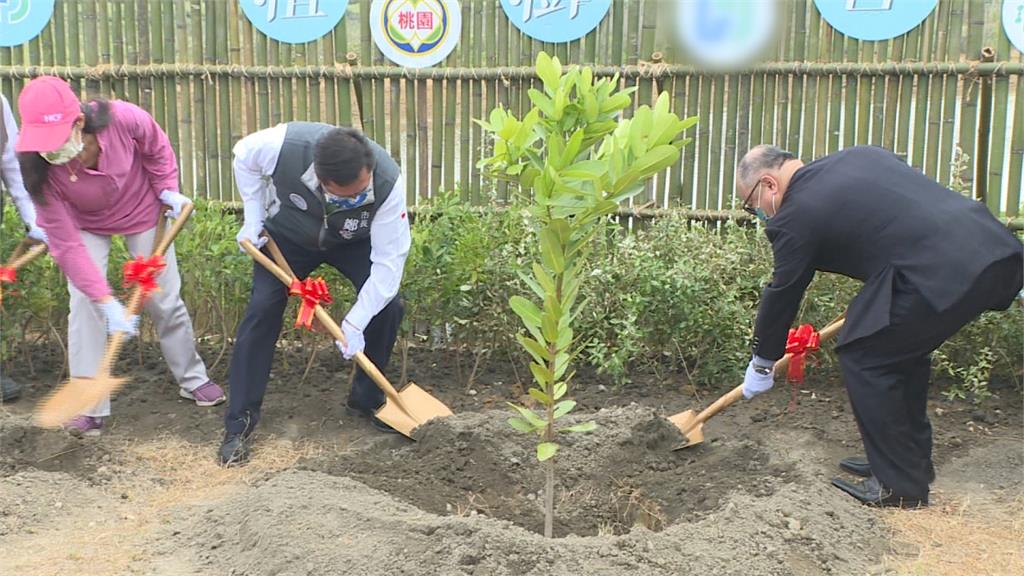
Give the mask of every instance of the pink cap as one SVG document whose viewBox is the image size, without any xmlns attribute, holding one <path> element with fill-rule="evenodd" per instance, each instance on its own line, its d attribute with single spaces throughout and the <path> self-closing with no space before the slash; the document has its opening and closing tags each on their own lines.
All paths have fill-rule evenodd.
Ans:
<svg viewBox="0 0 1024 576">
<path fill-rule="evenodd" d="M 66 81 L 52 76 L 40 76 L 30 81 L 20 93 L 18 103 L 22 126 L 16 145 L 16 152 L 50 152 L 58 149 L 69 139 L 73 125 L 81 113 L 80 101 Z"/>
</svg>

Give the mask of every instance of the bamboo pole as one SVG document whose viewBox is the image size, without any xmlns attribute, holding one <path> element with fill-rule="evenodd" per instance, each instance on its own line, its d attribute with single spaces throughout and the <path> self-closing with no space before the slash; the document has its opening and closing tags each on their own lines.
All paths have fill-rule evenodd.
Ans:
<svg viewBox="0 0 1024 576">
<path fill-rule="evenodd" d="M 207 132 L 205 119 L 206 109 L 206 94 L 207 88 L 205 78 L 191 78 L 192 86 L 192 105 L 190 110 L 193 120 L 192 140 L 194 144 L 195 172 L 195 186 L 197 190 L 202 190 L 205 198 L 213 199 L 210 183 L 206 153 L 206 136 Z M 192 32 L 190 57 L 192 62 L 203 62 L 205 54 L 203 47 L 203 21 L 200 3 L 191 3 L 190 22 Z"/>
<path fill-rule="evenodd" d="M 80 13 L 83 37 L 84 65 L 89 66 L 96 66 L 99 62 L 99 29 L 97 7 L 97 2 L 86 2 L 81 4 Z M 91 79 L 86 81 L 86 94 L 97 95 L 101 94 L 99 79 Z M 31 61 L 38 61 L 37 56 L 33 57 L 30 52 Z M 36 42 L 31 42 L 29 46 L 30 50 Z"/>
<path fill-rule="evenodd" d="M 240 198 L 233 182 L 232 158 L 231 149 L 247 132 L 246 121 L 253 102 L 247 98 L 247 93 L 252 84 L 252 79 L 245 79 L 244 92 L 242 78 L 232 76 L 227 83 L 227 96 L 221 98 L 221 113 L 230 120 L 223 128 L 221 139 L 221 167 L 223 196 L 235 199 Z M 224 45 L 226 63 L 233 66 L 243 66 L 242 43 L 240 35 L 240 22 L 249 20 L 240 12 L 239 3 L 235 2 L 224 3 L 225 15 L 226 36 L 222 41 Z M 246 55 L 246 59 L 251 59 L 251 49 Z"/>
<path fill-rule="evenodd" d="M 898 120 L 897 109 L 899 105 L 900 89 L 903 82 L 907 77 L 891 77 L 884 80 L 884 107 L 883 126 L 881 138 L 882 146 L 889 150 L 899 152 L 895 150 L 896 146 L 896 137 Z M 890 54 L 890 59 L 904 61 L 907 42 L 912 40 L 916 41 L 917 28 L 907 34 L 896 38 L 892 42 L 892 48 Z M 910 81 L 914 80 L 910 76 Z"/>
<path fill-rule="evenodd" d="M 1007 167 L 1004 162 L 1008 141 L 1004 136 L 1007 132 L 1009 113 L 1009 97 L 1010 81 L 1006 78 L 998 78 L 994 80 L 993 95 L 993 113 L 991 125 L 991 151 L 988 178 L 988 189 L 994 191 L 1004 190 L 1002 186 L 1004 171 Z M 1006 58 L 1010 51 L 1010 46 L 1008 38 L 1004 33 L 998 36 L 995 58 Z M 994 214 L 999 214 L 1002 210 L 1000 203 L 1001 198 L 999 193 L 988 194 L 988 205 Z M 1017 101 L 1017 109 L 1024 103 Z M 982 129 L 987 129 L 984 123 Z"/>
<path fill-rule="evenodd" d="M 149 9 L 149 3 L 145 0 L 136 0 L 135 21 L 137 26 L 133 32 L 137 38 L 139 66 L 153 66 L 152 53 L 150 44 Z M 139 106 L 152 113 L 154 109 L 155 86 L 154 77 L 141 78 L 139 83 L 140 97 Z"/>
<path fill-rule="evenodd" d="M 333 125 L 338 125 L 338 95 L 337 78 L 326 78 L 323 83 L 323 92 L 324 122 Z M 336 57 L 338 51 L 335 45 L 335 32 L 338 27 L 346 25 L 344 16 L 330 33 L 321 38 L 320 46 L 321 52 L 320 65 L 331 66 L 340 61 Z M 343 60 L 344 56 L 344 51 L 340 51 Z"/>
<path fill-rule="evenodd" d="M 638 60 L 645 61 L 651 60 L 654 52 L 655 32 L 658 16 L 660 2 L 656 0 L 646 0 L 640 8 L 640 2 L 635 2 L 642 11 L 641 22 L 640 42 Z M 652 103 L 653 87 L 653 80 L 641 82 L 638 92 L 638 100 L 641 105 Z"/>
<path fill-rule="evenodd" d="M 962 93 L 960 108 L 960 129 L 958 141 L 961 149 L 971 161 L 972 167 L 988 160 L 980 156 L 988 152 L 979 150 L 978 134 L 979 118 L 979 100 L 984 74 L 970 74 L 963 77 Z M 984 4 L 968 0 L 965 5 L 965 17 L 967 25 L 966 59 L 977 60 L 982 58 L 982 43 L 984 32 L 984 12 L 986 8 Z M 975 169 L 969 168 L 961 175 L 964 186 L 977 197 L 975 185 Z"/>
<path fill-rule="evenodd" d="M 872 86 L 871 131 L 869 137 L 869 143 L 877 145 L 883 145 L 886 93 L 886 77 L 877 77 L 873 79 Z M 888 58 L 889 48 L 889 42 L 877 42 L 875 45 L 875 53 L 874 58 L 876 62 L 884 62 Z"/>
<path fill-rule="evenodd" d="M 680 205 L 695 206 L 694 189 L 698 168 L 698 145 L 700 141 L 695 138 L 693 142 L 683 149 L 683 172 L 682 195 L 679 200 Z M 689 74 L 686 78 L 686 110 L 688 116 L 698 115 L 697 134 L 701 132 L 701 124 L 709 120 L 699 116 L 700 90 L 701 77 Z M 704 156 L 700 156 L 702 161 Z"/>
<path fill-rule="evenodd" d="M 195 181 L 194 165 L 197 160 L 193 147 L 195 137 L 192 131 L 193 123 L 191 105 L 191 85 L 196 81 L 190 78 L 181 81 L 177 94 L 177 100 L 180 107 L 177 124 L 179 139 L 179 146 L 178 150 L 182 189 L 194 198 L 205 197 L 205 190 L 200 190 Z M 173 22 L 175 37 L 175 60 L 188 60 L 187 14 L 188 6 L 185 2 L 175 2 Z"/>
<path fill-rule="evenodd" d="M 148 34 L 140 29 L 140 42 L 149 48 L 149 62 L 154 65 L 164 65 L 163 25 L 162 18 L 162 4 L 159 0 L 155 2 L 147 2 L 144 8 L 140 8 L 138 16 L 142 17 L 144 9 L 148 11 L 145 18 L 149 27 Z M 162 126 L 167 124 L 166 104 L 166 76 L 153 78 L 151 85 L 151 96 L 152 106 L 149 111 L 156 121 Z"/>
<path fill-rule="evenodd" d="M 680 205 L 682 193 L 682 174 L 685 164 L 685 158 L 681 153 L 680 160 L 671 166 L 668 178 L 667 198 L 658 207 L 668 207 Z M 687 118 L 685 89 L 687 78 L 683 77 L 678 77 L 673 79 L 671 87 L 672 109 L 680 118 Z"/>
<path fill-rule="evenodd" d="M 377 129 L 373 95 L 373 86 L 372 81 L 362 81 L 361 91 L 362 95 L 359 110 L 363 130 L 371 139 L 376 140 Z M 360 62 L 373 64 L 374 52 L 372 41 L 369 8 L 369 4 L 362 4 L 360 8 Z"/>
<path fill-rule="evenodd" d="M 321 122 L 324 113 L 322 109 L 324 104 L 323 91 L 323 85 L 324 78 L 320 76 L 311 76 L 307 81 L 308 120 L 312 122 Z M 321 62 L 319 56 L 321 51 L 326 43 L 325 37 L 322 37 L 314 42 L 309 42 L 304 45 L 305 54 L 304 58 L 306 62 L 316 63 L 316 65 L 325 65 L 327 62 Z"/>
<path fill-rule="evenodd" d="M 787 145 L 788 149 L 799 155 L 802 148 L 800 127 L 804 109 L 803 84 L 806 77 L 799 75 L 790 77 L 791 88 L 790 105 L 787 134 L 788 134 Z M 798 0 L 793 4 L 795 13 L 794 41 L 793 60 L 802 61 L 806 58 L 806 43 L 808 39 L 806 20 L 807 10 L 805 0 Z"/>
<path fill-rule="evenodd" d="M 421 199 L 427 198 L 430 190 L 430 152 L 429 147 L 430 143 L 429 134 L 430 110 L 428 106 L 428 99 L 427 80 L 417 80 L 416 84 L 417 88 L 417 121 L 419 158 L 416 165 L 419 170 L 419 183 L 418 194 Z"/>
<path fill-rule="evenodd" d="M 337 98 L 338 102 L 338 115 L 337 124 L 347 126 L 353 126 L 352 103 L 354 90 L 351 80 L 339 77 L 337 82 L 338 90 Z M 346 20 L 351 16 L 346 15 L 335 29 L 335 63 L 345 62 L 351 69 L 354 53 L 349 51 Z"/>
<path fill-rule="evenodd" d="M 998 214 L 1001 197 L 999 193 L 1001 181 L 996 185 L 994 194 L 989 194 L 988 179 L 990 143 L 992 123 L 993 90 L 992 78 L 983 76 L 979 78 L 980 84 L 978 99 L 978 131 L 972 136 L 977 140 L 975 164 L 975 190 L 974 194 L 975 198 L 985 203 L 991 209 L 995 207 L 994 213 Z M 981 61 L 990 62 L 994 60 L 995 52 L 991 47 L 986 47 L 981 50 Z M 997 139 L 1003 140 L 1004 131 Z"/>
<path fill-rule="evenodd" d="M 166 122 L 163 126 L 166 131 L 176 154 L 180 151 L 181 142 L 178 111 L 179 101 L 178 77 L 170 74 L 166 79 L 164 88 L 165 98 Z M 175 32 L 175 11 L 174 0 L 163 0 L 164 4 L 162 17 L 163 33 L 163 50 L 165 62 L 174 63 L 178 60 L 177 56 Z M 183 163 L 179 160 L 179 166 Z"/>
<path fill-rule="evenodd" d="M 855 144 L 866 144 L 870 143 L 870 136 L 872 103 L 871 99 L 873 78 L 863 79 L 858 83 L 857 112 L 857 127 Z M 860 48 L 859 57 L 860 62 L 868 62 L 873 60 L 873 47 L 871 42 L 859 41 Z"/>
<path fill-rule="evenodd" d="M 387 120 L 390 124 L 390 148 L 391 156 L 396 159 L 401 158 L 402 140 L 402 113 L 401 102 L 402 92 L 400 79 L 388 79 L 390 91 L 390 114 Z"/>
<path fill-rule="evenodd" d="M 724 154 L 719 156 L 722 160 L 722 186 L 713 192 L 718 195 L 714 200 L 714 206 L 718 209 L 730 205 L 733 194 L 733 184 L 736 162 L 738 131 L 738 125 L 742 123 L 739 117 L 739 105 L 742 98 L 746 109 L 749 109 L 748 97 L 740 93 L 740 78 L 734 75 L 727 78 L 726 93 L 727 98 L 724 131 Z"/>
<path fill-rule="evenodd" d="M 626 13 L 625 0 L 615 0 L 611 9 L 612 13 L 612 31 L 611 36 L 612 40 L 611 47 L 612 54 L 611 55 L 613 64 L 621 66 L 626 63 L 624 44 L 626 29 Z"/>
<path fill-rule="evenodd" d="M 943 121 L 945 111 L 943 110 L 946 78 L 938 75 L 932 75 L 930 81 L 928 112 L 928 131 L 926 147 L 926 173 L 936 179 L 940 180 L 940 164 L 939 159 L 940 145 L 944 128 Z M 932 59 L 946 61 L 950 43 L 949 38 L 952 32 L 950 24 L 954 3 L 948 2 L 939 5 L 937 9 L 936 40 Z"/>
<path fill-rule="evenodd" d="M 945 80 L 944 108 L 942 114 L 943 122 L 941 146 L 938 160 L 939 172 L 939 182 L 945 185 L 949 185 L 951 172 L 954 148 L 957 144 L 954 132 L 954 113 L 957 106 L 957 98 L 959 77 L 947 76 Z M 964 5 L 972 0 L 950 0 L 951 7 L 947 49 L 946 54 L 947 58 L 961 59 L 960 43 L 963 37 L 964 11 Z"/>
<path fill-rule="evenodd" d="M 416 89 L 418 81 L 412 80 L 404 80 L 405 85 L 406 109 L 406 124 L 405 131 L 406 139 L 404 172 L 407 184 L 406 194 L 408 206 L 414 206 L 418 199 L 418 168 L 417 161 L 418 155 L 417 144 L 417 114 Z"/>
<path fill-rule="evenodd" d="M 293 80 L 293 84 L 294 88 L 292 93 L 295 104 L 295 120 L 306 121 L 311 121 L 310 103 L 308 87 L 309 78 L 298 78 Z M 303 66 L 307 65 L 305 46 L 304 44 L 292 44 L 288 46 L 290 54 L 290 64 L 293 66 Z M 386 148 L 386 143 L 381 139 L 379 143 Z"/>
<path fill-rule="evenodd" d="M 709 76 L 702 76 L 700 84 L 700 110 L 699 117 L 701 121 L 697 126 L 697 135 L 694 142 L 699 144 L 696 197 L 694 207 L 698 209 L 703 209 L 707 207 L 707 197 L 709 193 L 709 171 L 711 163 L 711 155 L 715 152 L 711 142 L 713 120 L 711 112 L 712 108 L 711 102 L 713 78 Z"/>
<path fill-rule="evenodd" d="M 468 202 L 470 192 L 471 162 L 476 158 L 472 151 L 473 105 L 470 92 L 470 81 L 460 79 L 458 86 L 460 105 L 459 149 L 460 166 L 458 183 L 460 199 L 464 203 Z M 473 57 L 473 22 L 471 5 L 465 1 L 462 5 L 463 21 L 463 39 L 460 43 L 459 50 L 460 54 L 459 61 L 460 65 L 471 65 Z M 517 66 L 522 48 L 522 34 L 514 28 L 511 33 L 508 61 Z M 506 28 L 512 26 L 502 9 L 498 15 L 499 25 L 503 23 Z M 518 98 L 518 82 L 515 82 L 512 90 L 513 98 Z"/>
<path fill-rule="evenodd" d="M 1020 76 L 1016 81 L 1016 104 L 1014 108 L 1014 113 L 1010 153 L 1009 176 L 1007 190 L 1007 208 L 1005 212 L 1006 216 L 1016 216 L 1020 214 L 1022 175 L 1022 169 L 1024 169 L 1024 104 L 1024 82 Z"/>
<path fill-rule="evenodd" d="M 815 114 L 816 122 L 814 128 L 814 157 L 821 156 L 827 153 L 827 144 L 829 133 L 829 106 L 831 77 L 821 76 L 814 78 L 816 103 L 815 108 Z M 816 50 L 816 57 L 818 62 L 829 62 L 832 49 L 832 30 L 818 13 L 812 13 L 810 16 L 817 29 L 818 46 Z"/>
<path fill-rule="evenodd" d="M 908 144 L 909 154 L 912 165 L 923 171 L 926 169 L 927 131 L 928 103 L 930 96 L 931 77 L 927 75 L 918 75 L 914 88 L 912 105 L 914 112 L 913 134 L 909 137 Z M 919 56 L 922 61 L 931 61 L 933 54 L 933 40 L 935 36 L 935 26 L 938 16 L 934 13 L 923 22 L 924 31 L 921 36 L 921 42 L 919 48 Z"/>
<path fill-rule="evenodd" d="M 910 162 L 911 154 L 910 137 L 913 88 L 919 77 L 901 77 L 896 82 L 899 91 L 898 98 L 899 115 L 895 127 L 894 148 L 897 154 L 903 154 Z M 916 61 L 920 59 L 920 49 L 923 35 L 926 31 L 923 26 L 919 26 L 910 32 L 907 36 L 902 56 L 903 61 L 911 60 Z"/>
<path fill-rule="evenodd" d="M 503 10 L 495 2 L 492 14 L 492 19 L 497 28 L 497 47 L 493 56 L 490 61 L 491 66 L 507 65 L 507 56 L 510 52 L 509 37 L 509 26 Z M 503 78 L 498 78 L 495 82 L 495 104 L 511 108 L 509 82 Z M 509 198 L 508 182 L 501 180 L 496 183 L 498 202 L 505 203 Z M 566 56 L 568 61 L 579 61 L 578 50 L 575 60 L 570 60 L 569 49 L 567 45 Z M 450 114 L 449 118 L 454 118 L 454 114 Z M 577 47 L 580 42 L 576 42 Z"/>
<path fill-rule="evenodd" d="M 206 98 L 205 103 L 208 108 L 205 112 L 206 120 L 206 154 L 205 159 L 207 164 L 209 193 L 210 197 L 223 201 L 225 199 L 222 194 L 219 166 L 219 148 L 217 128 L 221 120 L 218 116 L 218 94 L 220 86 L 216 78 L 211 78 L 206 87 Z M 219 24 L 217 17 L 217 2 L 205 5 L 205 18 L 204 62 L 216 63 L 216 50 L 217 44 L 216 37 Z"/>
<path fill-rule="evenodd" d="M 441 180 L 442 173 L 443 151 L 444 102 L 443 97 L 443 80 L 436 79 L 431 81 L 431 90 L 430 111 L 432 116 L 431 125 L 431 141 L 430 180 L 428 193 L 431 197 L 443 187 Z"/>
<path fill-rule="evenodd" d="M 798 77 L 797 79 L 806 84 L 804 96 L 805 102 L 796 118 L 800 139 L 799 143 L 803 151 L 803 157 L 814 158 L 817 152 L 815 148 L 817 140 L 817 116 L 820 112 L 818 108 L 818 93 L 820 77 L 809 77 L 802 79 Z M 816 10 L 808 10 L 807 20 L 809 20 L 806 36 L 806 53 L 804 59 L 812 59 L 818 63 L 822 60 L 819 52 L 821 44 L 821 18 Z M 798 128 L 802 125 L 802 131 Z"/>
<path fill-rule="evenodd" d="M 218 197 L 224 199 L 233 197 L 232 177 L 229 154 L 232 147 L 231 137 L 236 123 L 231 110 L 232 91 L 231 80 L 225 77 L 219 77 L 217 83 L 218 100 L 219 108 L 217 134 L 215 139 L 216 149 L 211 156 L 217 163 L 220 177 L 219 184 Z M 228 32 L 229 28 L 228 3 L 224 2 L 215 2 L 217 28 L 215 36 L 217 44 L 215 49 L 216 61 L 218 65 L 230 65 L 229 56 L 229 39 Z M 238 3 L 229 3 L 234 7 Z"/>
<path fill-rule="evenodd" d="M 826 153 L 831 153 L 840 149 L 841 143 L 843 92 L 845 78 L 839 75 L 830 75 L 830 84 L 829 106 L 828 117 L 828 135 L 826 147 Z M 831 62 L 840 62 L 845 58 L 844 47 L 845 39 L 843 35 L 829 26 L 827 22 L 822 24 L 830 30 L 832 50 L 830 58 Z"/>
<path fill-rule="evenodd" d="M 76 67 L 82 63 L 82 55 L 80 41 L 82 34 L 80 28 L 81 21 L 80 16 L 80 5 L 76 2 L 69 2 L 66 6 L 67 50 L 67 59 L 65 63 Z M 69 79 L 69 83 L 76 94 L 82 94 L 82 83 L 77 79 Z"/>
<path fill-rule="evenodd" d="M 860 111 L 858 105 L 858 99 L 860 91 L 860 76 L 848 74 L 844 76 L 844 89 L 843 147 L 850 147 L 858 143 L 857 136 L 858 124 Z M 847 37 L 845 41 L 844 60 L 849 61 L 859 62 L 860 58 L 859 42 L 855 39 Z"/>
<path fill-rule="evenodd" d="M 740 154 L 744 154 L 751 147 L 759 144 L 764 143 L 765 112 L 765 90 L 767 82 L 767 76 L 763 74 L 753 75 L 752 84 L 752 92 L 750 102 L 751 110 L 750 114 L 751 120 L 749 144 L 746 148 L 740 148 Z"/>
</svg>

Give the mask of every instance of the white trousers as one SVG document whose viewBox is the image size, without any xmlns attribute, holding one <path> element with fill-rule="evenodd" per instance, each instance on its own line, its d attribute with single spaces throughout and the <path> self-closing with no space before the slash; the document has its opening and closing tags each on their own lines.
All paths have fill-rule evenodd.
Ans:
<svg viewBox="0 0 1024 576">
<path fill-rule="evenodd" d="M 153 318 L 164 357 L 175 380 L 181 388 L 190 392 L 209 381 L 205 365 L 196 350 L 191 320 L 180 294 L 181 281 L 178 270 L 173 244 L 165 255 L 166 267 L 158 277 L 159 290 L 151 292 L 144 305 L 144 309 Z M 106 347 L 107 337 L 104 315 L 98 306 L 69 282 L 70 302 L 69 327 L 69 353 L 70 375 L 74 377 L 94 377 L 97 371 Z M 106 273 L 111 237 L 80 231 L 81 238 L 91 258 L 101 272 Z M 156 227 L 144 232 L 125 236 L 125 243 L 132 257 L 152 255 Z M 84 414 L 95 417 L 109 416 L 110 412 L 110 401 L 108 397 Z M 127 307 L 127 298 L 121 301 Z"/>
</svg>

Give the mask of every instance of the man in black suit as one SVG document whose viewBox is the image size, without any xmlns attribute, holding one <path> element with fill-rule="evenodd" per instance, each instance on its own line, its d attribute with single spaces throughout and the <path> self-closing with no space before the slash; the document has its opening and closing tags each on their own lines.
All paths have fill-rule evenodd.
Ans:
<svg viewBox="0 0 1024 576">
<path fill-rule="evenodd" d="M 806 289 L 817 271 L 833 272 L 862 280 L 864 287 L 850 305 L 837 347 L 842 373 L 868 458 L 848 458 L 840 466 L 867 479 L 856 484 L 837 478 L 833 484 L 864 503 L 877 506 L 926 506 L 933 476 L 931 427 L 926 412 L 931 352 L 984 311 L 1006 309 L 1021 289 L 1024 252 L 1021 242 L 1002 226 L 984 205 L 943 187 L 882 148 L 862 146 L 836 152 L 805 165 L 791 153 L 765 144 L 750 150 L 738 164 L 736 192 L 745 210 L 763 220 L 774 253 L 774 277 L 763 293 L 755 326 L 753 358 L 746 371 L 743 388 L 747 399 L 772 387 L 772 364 L 783 356 L 788 333 Z"/>
</svg>

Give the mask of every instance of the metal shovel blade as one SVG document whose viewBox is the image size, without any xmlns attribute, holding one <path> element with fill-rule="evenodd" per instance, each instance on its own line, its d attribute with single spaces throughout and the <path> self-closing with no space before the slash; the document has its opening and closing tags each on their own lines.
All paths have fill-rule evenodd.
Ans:
<svg viewBox="0 0 1024 576">
<path fill-rule="evenodd" d="M 680 431 L 686 438 L 685 442 L 673 448 L 673 450 L 678 450 L 690 447 L 704 442 L 703 427 L 703 423 L 697 421 L 697 415 L 694 410 L 686 410 L 686 411 L 670 416 L 669 419 Z"/>
<path fill-rule="evenodd" d="M 67 381 L 40 403 L 35 412 L 34 417 L 38 426 L 51 428 L 58 428 L 76 416 L 90 409 L 112 393 L 120 389 L 127 382 L 125 378 L 107 376 L 102 378 L 72 378 Z"/>
<path fill-rule="evenodd" d="M 398 393 L 399 403 L 388 398 L 385 404 L 374 414 L 377 418 L 409 438 L 413 438 L 412 434 L 413 430 L 434 418 L 452 416 L 452 412 L 447 406 L 414 383 L 410 382 Z"/>
</svg>

